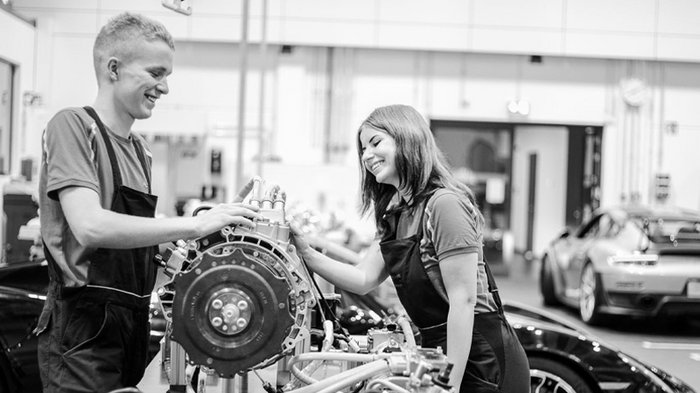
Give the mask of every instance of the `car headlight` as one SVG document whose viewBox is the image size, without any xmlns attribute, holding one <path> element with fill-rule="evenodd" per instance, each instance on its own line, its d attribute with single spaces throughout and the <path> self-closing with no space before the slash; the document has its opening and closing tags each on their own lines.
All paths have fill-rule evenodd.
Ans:
<svg viewBox="0 0 700 393">
<path fill-rule="evenodd" d="M 607 258 L 608 263 L 613 266 L 655 266 L 658 262 L 658 255 L 652 254 L 643 254 L 632 254 L 614 255 Z"/>
<path fill-rule="evenodd" d="M 695 390 L 678 378 L 662 370 L 652 366 L 650 366 L 650 370 L 660 378 L 661 378 L 666 385 L 670 387 L 672 391 L 680 393 L 695 393 Z"/>
</svg>

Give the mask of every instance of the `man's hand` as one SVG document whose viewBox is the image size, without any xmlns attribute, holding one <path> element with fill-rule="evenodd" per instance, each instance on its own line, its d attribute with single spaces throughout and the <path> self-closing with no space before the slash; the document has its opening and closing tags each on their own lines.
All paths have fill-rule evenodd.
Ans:
<svg viewBox="0 0 700 393">
<path fill-rule="evenodd" d="M 199 233 L 199 236 L 204 236 L 219 230 L 225 226 L 230 225 L 234 226 L 241 225 L 251 229 L 255 228 L 254 219 L 263 219 L 262 215 L 258 213 L 259 208 L 254 206 L 240 203 L 231 203 L 229 204 L 220 204 L 200 213 L 195 216 L 197 232 Z"/>
</svg>

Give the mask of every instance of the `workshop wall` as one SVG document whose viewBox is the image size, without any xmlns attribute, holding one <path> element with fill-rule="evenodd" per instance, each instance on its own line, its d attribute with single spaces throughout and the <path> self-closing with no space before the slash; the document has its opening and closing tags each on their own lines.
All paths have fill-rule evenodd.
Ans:
<svg viewBox="0 0 700 393">
<path fill-rule="evenodd" d="M 0 37 L 6 37 L 0 40 L 0 59 L 14 67 L 13 89 L 19 93 L 3 98 L 10 100 L 12 109 L 10 129 L 2 130 L 5 135 L 12 131 L 11 164 L 14 173 L 19 173 L 19 164 L 22 158 L 29 157 L 23 149 L 24 136 L 21 130 L 22 123 L 26 118 L 25 107 L 32 105 L 32 95 L 35 88 L 34 82 L 35 72 L 35 29 L 33 25 L 0 8 Z M 10 138 L 3 138 L 0 143 L 7 143 Z M 26 106 L 24 102 L 26 96 Z"/>
<path fill-rule="evenodd" d="M 270 42 L 298 45 L 358 47 L 368 48 L 507 53 L 558 56 L 648 59 L 678 61 L 700 61 L 700 29 L 696 22 L 700 14 L 700 5 L 694 0 L 628 0 L 611 2 L 603 0 L 434 0 L 428 8 L 422 1 L 390 0 L 365 0 L 344 2 L 319 0 L 270 0 L 268 4 L 268 38 Z M 161 7 L 160 0 L 91 1 L 87 0 L 15 0 L 16 7 L 30 10 L 36 14 L 58 10 L 87 15 L 87 10 L 97 10 L 98 25 L 120 9 L 151 13 L 168 25 L 179 40 L 229 42 L 240 40 L 241 1 L 217 0 L 191 0 L 193 14 L 191 18 L 178 15 Z M 250 38 L 256 42 L 261 36 L 262 1 L 250 1 Z M 85 27 L 93 26 L 93 21 L 86 20 Z"/>
<path fill-rule="evenodd" d="M 699 29 L 693 21 L 700 15 L 700 4 L 689 0 L 604 2 L 532 0 L 526 2 L 473 0 L 469 2 L 441 0 L 427 9 L 413 2 L 369 0 L 342 4 L 313 0 L 270 1 L 264 103 L 260 99 L 262 61 L 259 52 L 261 2 L 251 1 L 249 62 L 245 111 L 245 173 L 252 174 L 279 163 L 310 168 L 321 164 L 347 168 L 348 175 L 357 170 L 355 149 L 357 126 L 376 106 L 398 103 L 412 104 L 430 119 L 604 126 L 602 189 L 602 205 L 631 201 L 654 202 L 654 176 L 660 173 L 671 174 L 671 195 L 668 201 L 685 207 L 700 208 L 700 184 L 693 182 L 700 170 L 690 146 L 697 146 L 700 129 L 700 114 L 689 104 L 700 100 Z M 98 2 L 85 0 L 15 0 L 15 9 L 37 18 L 36 88 L 44 97 L 43 113 L 50 113 L 62 107 L 92 102 L 96 92 L 90 57 L 92 41 L 98 28 L 111 16 L 124 9 L 142 12 L 163 22 L 177 38 L 174 74 L 169 79 L 171 93 L 160 101 L 152 119 L 137 122 L 135 128 L 151 136 L 215 138 L 226 146 L 227 162 L 234 164 L 238 117 L 240 1 L 193 1 L 194 14 L 187 17 L 162 8 L 159 1 Z M 507 111 L 509 100 L 526 100 L 532 109 L 526 117 Z M 329 189 L 343 187 L 348 176 L 329 176 Z M 235 187 L 231 167 L 223 180 L 230 196 Z M 354 212 L 357 197 L 352 193 L 341 205 Z M 41 119 L 26 130 L 27 134 L 41 133 Z M 39 145 L 26 146 L 24 150 L 38 154 Z"/>
</svg>

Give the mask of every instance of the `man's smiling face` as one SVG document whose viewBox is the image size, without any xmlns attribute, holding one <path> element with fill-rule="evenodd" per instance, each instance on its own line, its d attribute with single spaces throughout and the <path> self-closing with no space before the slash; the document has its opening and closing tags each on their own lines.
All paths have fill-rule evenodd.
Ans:
<svg viewBox="0 0 700 393">
<path fill-rule="evenodd" d="M 167 76 L 171 74 L 173 66 L 173 57 L 174 51 L 165 43 L 158 40 L 152 41 L 138 40 L 130 51 L 130 55 L 118 64 L 118 77 L 115 82 L 115 99 L 124 111 L 134 119 L 144 119 L 150 117 L 156 101 L 164 94 L 168 94 L 169 90 Z"/>
</svg>

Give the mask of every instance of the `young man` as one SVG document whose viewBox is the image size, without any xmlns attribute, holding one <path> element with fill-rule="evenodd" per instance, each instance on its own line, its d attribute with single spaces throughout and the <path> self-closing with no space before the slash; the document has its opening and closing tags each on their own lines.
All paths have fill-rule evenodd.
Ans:
<svg viewBox="0 0 700 393">
<path fill-rule="evenodd" d="M 40 185 L 41 231 L 50 272 L 50 284 L 46 302 L 37 330 L 39 337 L 39 363 L 44 392 L 103 392 L 138 384 L 146 367 L 149 330 L 148 317 L 149 298 L 155 282 L 156 265 L 153 261 L 157 244 L 174 240 L 200 237 L 218 230 L 227 225 L 253 226 L 253 219 L 260 217 L 256 208 L 238 203 L 220 205 L 195 217 L 154 219 L 156 197 L 151 192 L 151 154 L 145 140 L 131 131 L 134 120 L 149 118 L 157 100 L 169 91 L 167 79 L 172 70 L 174 47 L 172 37 L 162 24 L 139 15 L 124 13 L 113 18 L 100 30 L 93 48 L 94 65 L 98 83 L 98 93 L 93 107 L 67 108 L 57 113 L 49 122 L 43 135 L 43 152 Z"/>
</svg>

